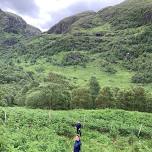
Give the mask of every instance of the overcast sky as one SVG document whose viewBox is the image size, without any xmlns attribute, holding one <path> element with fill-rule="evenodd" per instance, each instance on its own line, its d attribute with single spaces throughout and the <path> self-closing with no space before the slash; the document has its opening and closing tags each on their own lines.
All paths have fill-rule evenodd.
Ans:
<svg viewBox="0 0 152 152">
<path fill-rule="evenodd" d="M 125 0 L 0 0 L 0 8 L 3 10 L 7 11 L 12 12 L 21 16 L 22 16 L 22 18 L 26 20 L 27 23 L 35 26 L 39 28 L 43 31 L 47 30 L 48 29 L 60 20 L 65 17 L 72 15 L 76 13 L 82 12 L 88 10 L 92 10 L 96 11 L 101 9 L 107 6 L 111 6 L 119 3 Z"/>
</svg>

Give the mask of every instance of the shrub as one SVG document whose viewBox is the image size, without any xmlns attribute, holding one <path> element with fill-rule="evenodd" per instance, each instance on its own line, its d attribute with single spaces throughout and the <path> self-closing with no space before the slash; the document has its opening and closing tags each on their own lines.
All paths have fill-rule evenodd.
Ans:
<svg viewBox="0 0 152 152">
<path fill-rule="evenodd" d="M 106 61 L 102 61 L 101 65 L 101 69 L 105 72 L 112 74 L 114 74 L 118 71 L 112 66 L 112 64 Z"/>
<path fill-rule="evenodd" d="M 92 108 L 93 108 L 97 107 L 95 105 L 95 101 L 98 95 L 100 90 L 100 86 L 99 82 L 98 82 L 96 77 L 91 77 L 90 82 L 89 80 L 89 85 L 90 93 L 92 100 Z"/>
<path fill-rule="evenodd" d="M 71 52 L 67 54 L 66 54 L 63 59 L 62 62 L 63 65 L 83 65 L 83 67 L 85 63 L 88 62 L 88 57 L 85 55 L 79 52 Z"/>
<path fill-rule="evenodd" d="M 63 85 L 63 87 L 71 88 L 72 86 L 69 82 L 67 78 L 64 76 L 60 74 L 51 72 L 47 75 L 49 76 L 43 80 L 46 82 L 49 82 L 58 84 Z"/>
<path fill-rule="evenodd" d="M 95 104 L 96 102 L 96 107 L 99 108 L 110 108 L 115 107 L 114 102 L 113 104 L 114 100 L 112 90 L 111 91 L 110 87 L 105 87 L 102 89 L 101 90 L 97 98 Z"/>
<path fill-rule="evenodd" d="M 152 83 L 152 72 L 144 71 L 144 73 L 136 73 L 132 78 L 132 82 L 135 83 Z"/>
<path fill-rule="evenodd" d="M 134 110 L 143 111 L 147 111 L 148 113 L 148 106 L 150 106 L 151 106 L 149 98 L 150 94 L 149 96 L 145 91 L 144 88 L 140 87 L 135 87 L 137 88 L 133 88 L 128 90 L 120 90 L 117 95 L 116 97 L 117 103 L 117 107 L 120 108 L 128 110 Z M 148 104 L 148 99 L 149 101 L 149 105 Z"/>
<path fill-rule="evenodd" d="M 77 88 L 79 89 L 74 89 L 72 92 L 72 96 L 71 107 L 74 108 L 86 108 L 88 109 L 92 107 L 92 100 L 89 89 L 85 88 Z"/>
<path fill-rule="evenodd" d="M 26 100 L 26 105 L 35 108 L 42 108 L 59 109 L 69 109 L 70 107 L 70 98 L 71 100 L 70 92 L 66 89 L 59 85 L 51 83 L 52 84 L 48 84 L 50 85 L 40 87 L 35 90 L 31 90 L 27 95 Z"/>
</svg>

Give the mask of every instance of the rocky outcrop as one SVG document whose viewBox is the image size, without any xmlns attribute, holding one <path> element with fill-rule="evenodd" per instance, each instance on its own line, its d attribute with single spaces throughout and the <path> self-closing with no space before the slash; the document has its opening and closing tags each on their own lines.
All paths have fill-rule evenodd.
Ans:
<svg viewBox="0 0 152 152">
<path fill-rule="evenodd" d="M 32 35 L 36 36 L 41 34 L 41 31 L 37 28 L 28 24 L 26 24 L 25 35 L 30 36 L 34 36 Z"/>
<path fill-rule="evenodd" d="M 12 33 L 16 34 L 21 33 L 25 30 L 23 29 L 26 29 L 26 22 L 20 17 L 10 13 L 3 13 L 6 15 L 3 15 L 1 19 L 1 23 L 2 23 L 5 25 L 2 27 L 5 32 Z"/>
<path fill-rule="evenodd" d="M 37 35 L 41 34 L 41 31 L 38 29 L 34 27 L 29 25 L 20 17 L 12 13 L 2 11 L 1 9 L 0 11 L 0 30 L 6 32 L 6 33 L 21 34 L 28 37 Z"/>
<path fill-rule="evenodd" d="M 152 10 L 147 12 L 144 14 L 144 23 L 152 23 Z"/>
<path fill-rule="evenodd" d="M 57 34 L 63 34 L 71 31 L 73 24 L 74 24 L 82 18 L 93 15 L 96 13 L 92 11 L 88 11 L 86 12 L 85 12 L 72 16 L 66 18 L 62 20 L 51 28 L 48 32 L 50 34 L 54 33 Z"/>
<path fill-rule="evenodd" d="M 11 38 L 9 39 L 5 39 L 7 40 L 3 41 L 2 45 L 7 46 L 13 46 L 14 45 L 19 41 L 15 38 Z"/>
</svg>

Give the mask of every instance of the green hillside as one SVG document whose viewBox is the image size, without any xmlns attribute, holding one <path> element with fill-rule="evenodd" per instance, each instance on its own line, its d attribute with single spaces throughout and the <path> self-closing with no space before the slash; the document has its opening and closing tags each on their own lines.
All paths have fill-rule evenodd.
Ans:
<svg viewBox="0 0 152 152">
<path fill-rule="evenodd" d="M 121 4 L 103 9 L 97 12 L 91 12 L 91 11 L 80 13 L 62 20 L 46 32 L 41 34 L 35 29 L 37 32 L 29 36 L 27 30 L 28 26 L 20 17 L 1 11 L 2 20 L 6 16 L 12 20 L 12 16 L 15 21 L 9 23 L 7 27 L 4 26 L 4 21 L 0 23 L 1 36 L 0 37 L 0 67 L 1 71 L 0 78 L 0 105 L 6 106 L 9 105 L 14 105 L 44 108 L 49 108 L 51 102 L 51 106 L 58 110 L 65 101 L 68 105 L 67 108 L 92 108 L 91 104 L 98 108 L 122 108 L 128 110 L 150 111 L 147 105 L 151 108 L 152 102 L 152 35 L 152 0 L 127 0 Z M 91 87 L 90 82 L 93 76 L 99 84 L 101 89 L 95 94 L 96 100 L 90 92 Z M 59 99 L 52 89 L 56 87 Z M 23 28 L 17 28 L 21 24 Z M 76 99 L 80 99 L 75 105 Z M 40 101 L 45 98 L 46 101 Z M 93 105 L 97 103 L 100 105 Z M 86 103 L 85 107 L 82 106 Z M 83 94 L 80 92 L 86 92 Z M 62 98 L 62 104 L 60 103 Z"/>
<path fill-rule="evenodd" d="M 81 141 L 83 152 L 152 152 L 152 85 L 152 0 L 127 0 L 118 5 L 105 8 L 97 12 L 89 11 L 79 13 L 61 20 L 47 31 L 43 33 L 38 29 L 28 24 L 20 17 L 14 14 L 0 10 L 0 152 L 71 152 L 74 144 L 73 138 L 76 134 L 74 126 L 78 120 L 83 124 Z"/>
<path fill-rule="evenodd" d="M 21 108 L 0 108 L 0 151 L 5 152 L 21 152 L 25 151 L 32 152 L 44 152 L 42 151 L 51 152 L 72 152 L 73 140 L 75 133 L 74 125 L 78 120 L 82 122 L 84 126 L 82 130 L 82 152 L 90 152 L 94 151 L 113 152 L 119 151 L 120 152 L 148 152 L 152 151 L 152 125 L 151 127 L 152 116 L 151 114 L 135 112 L 126 112 L 122 110 L 98 110 L 86 111 L 82 110 L 64 111 L 55 111 L 33 110 Z M 6 120 L 4 116 L 6 112 Z M 141 131 L 139 131 L 141 127 Z"/>
</svg>

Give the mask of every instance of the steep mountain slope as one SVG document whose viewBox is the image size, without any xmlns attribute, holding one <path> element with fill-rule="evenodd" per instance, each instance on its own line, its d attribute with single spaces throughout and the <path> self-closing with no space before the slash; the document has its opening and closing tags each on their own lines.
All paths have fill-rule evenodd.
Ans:
<svg viewBox="0 0 152 152">
<path fill-rule="evenodd" d="M 0 39 L 1 48 L 2 46 L 7 47 L 12 46 L 22 39 L 28 38 L 33 36 L 37 36 L 41 34 L 41 31 L 39 29 L 27 24 L 22 18 L 14 14 L 0 10 L 0 33 L 1 31 Z"/>
<path fill-rule="evenodd" d="M 8 33 L 21 34 L 22 34 L 26 36 L 30 36 L 39 35 L 41 33 L 39 29 L 31 26 L 32 25 L 29 25 L 20 17 L 14 14 L 7 12 L 3 12 L 5 11 L 0 10 L 0 30 Z"/>
<path fill-rule="evenodd" d="M 33 37 L 41 35 L 41 31 L 38 29 L 32 26 L 27 24 L 22 18 L 14 14 L 7 12 L 5 12 L 0 9 L 0 72 L 1 70 L 0 77 L 0 105 L 4 105 L 1 103 L 5 103 L 5 101 L 12 101 L 14 100 L 14 96 L 22 87 L 22 83 L 19 81 L 24 81 L 24 84 L 27 84 L 28 81 L 29 83 L 31 79 L 29 76 L 23 69 L 16 66 L 12 61 L 17 55 L 19 58 L 18 54 L 13 54 L 13 49 L 22 42 L 32 38 Z"/>
<path fill-rule="evenodd" d="M 152 21 L 151 17 L 152 13 L 152 0 L 141 1 L 137 0 L 136 1 L 128 0 L 116 6 L 106 8 L 96 13 L 94 12 L 89 12 L 81 13 L 77 15 L 64 19 L 50 29 L 47 33 L 55 33 L 53 34 L 44 34 L 39 37 L 33 39 L 33 41 L 30 40 L 23 44 L 24 43 L 19 44 L 13 51 L 25 56 L 33 61 L 35 61 L 43 56 L 49 60 L 51 60 L 51 56 L 56 54 L 60 52 L 77 51 L 82 51 L 89 53 L 100 53 L 95 60 L 101 63 L 97 64 L 102 67 L 102 62 L 106 61 L 110 64 L 117 64 L 122 65 L 126 68 L 130 70 L 137 71 L 138 74 L 130 81 L 134 82 L 143 83 L 147 83 L 152 82 L 151 78 L 151 52 L 152 48 L 151 44 L 152 40 Z M 141 60 L 145 60 L 140 65 L 138 64 Z M 146 67 L 143 74 L 142 67 Z M 61 64 L 60 61 L 56 61 L 58 65 Z"/>
<path fill-rule="evenodd" d="M 77 22 L 78 22 L 82 19 L 87 18 L 85 19 L 91 18 L 97 13 L 90 11 L 87 12 L 79 13 L 79 14 L 69 17 L 66 18 L 62 20 L 57 24 L 52 27 L 48 32 L 49 34 L 53 33 L 58 34 L 66 33 L 70 32 Z"/>
<path fill-rule="evenodd" d="M 143 25 L 150 24 L 152 23 L 152 1 L 150 0 L 140 0 L 142 1 L 137 0 L 133 1 L 134 0 L 128 0 L 116 6 L 103 9 L 96 13 L 94 12 L 87 14 L 84 16 L 80 14 L 64 19 L 54 26 L 47 32 L 50 33 L 54 33 L 58 34 L 67 33 L 73 31 L 75 31 L 75 27 L 77 30 L 84 29 L 89 29 L 95 27 L 100 26 L 108 22 L 113 27 L 116 29 L 122 29 L 134 27 L 138 27 Z M 62 24 L 64 26 L 65 23 L 69 28 L 69 30 L 65 30 L 64 32 L 56 32 L 57 28 L 59 29 L 62 28 Z M 77 18 L 77 20 L 73 20 L 76 18 Z M 77 17 L 80 16 L 80 18 Z"/>
<path fill-rule="evenodd" d="M 135 71 L 141 72 L 140 68 L 144 66 L 148 67 L 147 71 L 151 70 L 152 68 L 145 65 L 151 65 L 149 58 L 151 58 L 152 46 L 151 47 L 152 37 L 152 1 L 150 0 L 143 1 L 135 0 L 137 1 L 129 0 L 115 6 L 106 8 L 96 13 L 91 13 L 80 14 L 64 19 L 57 24 L 48 31 L 48 33 L 55 33 L 58 35 L 51 34 L 49 35 L 45 34 L 33 40 L 26 43 L 24 48 L 26 48 L 26 53 L 31 54 L 35 53 L 34 58 L 37 59 L 41 56 L 45 56 L 47 59 L 50 56 L 59 52 L 68 51 L 82 51 L 96 53 L 100 53 L 100 58 L 112 63 L 121 62 L 126 67 Z M 140 66 L 137 64 L 141 58 L 148 61 L 142 63 Z M 148 81 L 146 79 L 145 82 L 152 82 L 148 74 Z M 23 49 L 18 52 L 22 54 Z M 144 82 L 144 80 L 139 80 L 139 82 Z M 67 27 L 63 28 L 65 24 Z M 61 34 L 64 33 L 64 35 Z"/>
<path fill-rule="evenodd" d="M 134 0 L 128 0 L 121 4 L 116 6 L 117 7 L 111 7 L 98 12 L 98 14 L 104 21 L 109 22 L 114 26 L 120 29 L 122 29 L 134 27 L 138 27 L 143 25 L 150 24 L 152 21 L 152 1 L 150 0 L 144 1 L 146 0 L 141 1 L 137 0 L 133 1 Z"/>
</svg>

